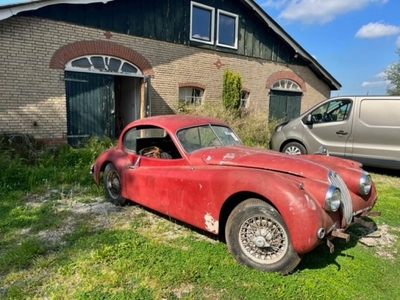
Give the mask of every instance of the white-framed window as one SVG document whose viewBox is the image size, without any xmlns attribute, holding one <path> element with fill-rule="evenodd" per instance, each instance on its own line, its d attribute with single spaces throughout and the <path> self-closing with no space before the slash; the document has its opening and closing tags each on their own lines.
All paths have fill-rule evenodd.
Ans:
<svg viewBox="0 0 400 300">
<path fill-rule="evenodd" d="M 113 74 L 117 73 L 120 75 L 134 76 L 143 77 L 143 75 L 139 68 L 127 61 L 123 59 L 115 57 L 100 55 L 88 55 L 75 58 L 67 63 L 64 70 L 70 71 L 93 72 Z"/>
<path fill-rule="evenodd" d="M 190 36 L 190 40 L 204 43 L 209 44 L 214 44 L 214 32 L 215 8 L 211 7 L 195 2 L 191 2 L 191 17 Z"/>
<path fill-rule="evenodd" d="M 248 91 L 246 91 L 242 90 L 240 104 L 240 108 L 247 108 L 248 106 L 248 102 L 250 94 Z"/>
<path fill-rule="evenodd" d="M 295 82 L 291 80 L 287 79 L 281 79 L 277 81 L 271 86 L 271 89 L 278 90 L 283 90 L 290 91 L 301 92 L 302 91 L 299 85 Z"/>
<path fill-rule="evenodd" d="M 201 105 L 203 101 L 204 90 L 197 87 L 180 87 L 179 90 L 179 100 L 187 104 L 197 105 Z"/>
<path fill-rule="evenodd" d="M 238 15 L 227 12 L 222 10 L 217 10 L 217 45 L 220 46 L 237 49 L 238 39 Z"/>
</svg>

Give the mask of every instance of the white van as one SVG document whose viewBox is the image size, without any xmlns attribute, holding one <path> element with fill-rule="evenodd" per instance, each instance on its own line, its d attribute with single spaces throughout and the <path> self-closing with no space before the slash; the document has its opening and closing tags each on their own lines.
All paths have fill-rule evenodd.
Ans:
<svg viewBox="0 0 400 300">
<path fill-rule="evenodd" d="M 360 162 L 367 166 L 395 169 L 400 169 L 400 96 L 342 96 L 325 100 L 312 108 L 299 117 L 276 126 L 270 142 L 271 149 L 291 154 L 304 154 L 317 152 L 322 144 L 331 155 L 352 159 Z"/>
</svg>

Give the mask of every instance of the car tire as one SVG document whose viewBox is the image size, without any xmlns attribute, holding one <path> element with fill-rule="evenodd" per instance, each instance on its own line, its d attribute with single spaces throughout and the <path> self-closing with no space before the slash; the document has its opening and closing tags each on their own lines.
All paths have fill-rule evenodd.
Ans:
<svg viewBox="0 0 400 300">
<path fill-rule="evenodd" d="M 282 152 L 291 155 L 296 155 L 307 154 L 307 152 L 304 146 L 301 144 L 297 142 L 290 142 L 283 147 Z"/>
<path fill-rule="evenodd" d="M 249 267 L 264 271 L 275 272 L 286 274 L 292 272 L 299 263 L 301 259 L 299 255 L 293 249 L 288 230 L 281 216 L 275 208 L 261 200 L 252 198 L 241 203 L 233 209 L 227 221 L 225 232 L 226 242 L 229 250 L 237 261 Z"/>
<path fill-rule="evenodd" d="M 122 187 L 121 185 L 121 181 L 118 172 L 115 167 L 112 163 L 110 163 L 106 165 L 103 176 L 103 184 L 104 186 L 107 199 L 108 200 L 115 205 L 116 205 L 120 206 L 125 204 L 126 200 L 121 196 Z"/>
</svg>

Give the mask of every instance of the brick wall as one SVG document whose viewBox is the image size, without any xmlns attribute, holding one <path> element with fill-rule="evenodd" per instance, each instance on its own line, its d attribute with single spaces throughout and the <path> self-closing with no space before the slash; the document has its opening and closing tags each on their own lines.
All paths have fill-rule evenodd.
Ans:
<svg viewBox="0 0 400 300">
<path fill-rule="evenodd" d="M 243 87 L 250 92 L 249 106 L 268 113 L 269 99 L 268 80 L 278 73 L 284 74 L 293 73 L 303 81 L 302 112 L 330 95 L 330 89 L 306 67 L 286 65 L 187 46 L 134 37 L 75 25 L 36 18 L 13 17 L 0 22 L 0 57 L 2 62 L 0 66 L 0 133 L 19 133 L 30 134 L 43 139 L 64 139 L 67 131 L 64 71 L 57 55 L 65 46 L 84 41 L 96 41 L 98 45 L 122 45 L 118 49 L 130 49 L 146 60 L 146 72 L 152 76 L 152 115 L 171 113 L 177 106 L 180 85 L 190 82 L 205 87 L 204 101 L 221 101 L 223 71 L 227 67 L 242 75 Z M 125 59 L 121 50 L 114 50 L 115 55 Z M 131 62 L 140 65 L 136 60 Z"/>
</svg>

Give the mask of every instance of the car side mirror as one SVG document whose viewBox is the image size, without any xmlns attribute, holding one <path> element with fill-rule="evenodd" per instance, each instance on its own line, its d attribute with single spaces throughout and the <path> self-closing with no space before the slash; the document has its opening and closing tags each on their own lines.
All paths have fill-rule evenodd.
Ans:
<svg viewBox="0 0 400 300">
<path fill-rule="evenodd" d="M 312 117 L 311 113 L 310 115 L 309 113 L 307 116 L 306 114 L 305 120 L 304 120 L 306 124 L 313 124 Z"/>
</svg>

